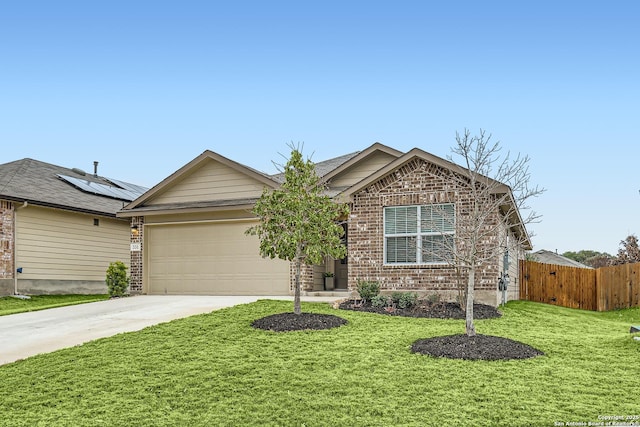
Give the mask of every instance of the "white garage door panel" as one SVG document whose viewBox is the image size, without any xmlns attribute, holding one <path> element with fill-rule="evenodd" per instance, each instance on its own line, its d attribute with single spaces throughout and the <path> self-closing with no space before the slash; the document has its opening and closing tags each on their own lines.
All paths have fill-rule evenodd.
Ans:
<svg viewBox="0 0 640 427">
<path fill-rule="evenodd" d="M 245 230 L 253 224 L 249 222 L 224 222 L 174 225 L 153 225 L 145 228 L 148 257 L 148 285 L 150 294 L 191 294 L 214 295 L 288 295 L 289 263 L 281 260 L 262 259 L 259 254 L 259 242 L 256 237 L 244 235 Z"/>
</svg>

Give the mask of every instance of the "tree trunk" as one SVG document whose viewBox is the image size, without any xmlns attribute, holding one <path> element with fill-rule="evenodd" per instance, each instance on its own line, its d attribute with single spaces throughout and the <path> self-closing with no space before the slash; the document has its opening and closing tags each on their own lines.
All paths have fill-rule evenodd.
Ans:
<svg viewBox="0 0 640 427">
<path fill-rule="evenodd" d="M 297 316 L 301 314 L 301 303 L 300 299 L 301 295 L 301 287 L 300 283 L 301 269 L 301 261 L 298 256 L 295 261 L 295 270 L 294 303 L 294 312 Z"/>
<path fill-rule="evenodd" d="M 467 286 L 466 313 L 466 336 L 472 337 L 476 335 L 473 318 L 474 289 L 475 275 L 475 265 L 472 264 L 469 270 L 469 274 Z"/>
</svg>

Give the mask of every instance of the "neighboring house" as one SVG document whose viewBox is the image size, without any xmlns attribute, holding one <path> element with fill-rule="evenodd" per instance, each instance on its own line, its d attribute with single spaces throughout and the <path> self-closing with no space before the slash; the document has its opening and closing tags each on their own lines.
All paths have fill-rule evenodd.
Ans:
<svg viewBox="0 0 640 427">
<path fill-rule="evenodd" d="M 116 217 L 116 211 L 144 192 L 146 188 L 89 174 L 79 169 L 70 169 L 27 158 L 0 165 L 0 295 L 23 294 L 106 293 L 105 274 L 110 262 L 121 260 L 128 265 L 130 257 L 130 222 Z"/>
<path fill-rule="evenodd" d="M 267 175 L 207 150 L 121 210 L 118 217 L 131 219 L 131 225 L 139 231 L 132 236 L 131 269 L 131 291 L 148 294 L 187 294 L 228 295 L 232 294 L 291 295 L 292 279 L 290 263 L 280 260 L 263 259 L 259 254 L 259 240 L 254 236 L 246 236 L 245 231 L 258 220 L 250 211 L 265 188 L 274 189 L 282 183 L 282 175 Z M 341 219 L 346 231 L 347 258 L 339 260 L 327 259 L 323 265 L 306 268 L 303 273 L 303 292 L 323 291 L 323 273 L 335 273 L 335 289 L 354 292 L 359 280 L 377 280 L 384 290 L 409 290 L 424 293 L 438 292 L 450 300 L 458 295 L 455 268 L 417 252 L 401 248 L 403 239 L 421 238 L 426 243 L 431 237 L 421 230 L 400 230 L 399 224 L 408 212 L 425 214 L 431 209 L 444 207 L 456 215 L 462 214 L 470 199 L 444 177 L 443 171 L 458 169 L 456 165 L 418 149 L 404 153 L 378 143 L 364 150 L 316 164 L 316 171 L 328 185 L 328 193 L 334 200 L 349 203 L 351 210 L 350 217 Z M 499 303 L 498 281 L 505 259 L 502 254 L 477 272 L 476 300 L 494 305 Z M 509 249 L 509 299 L 518 299 L 518 259 L 524 258 L 524 250 L 531 250 L 526 230 L 519 224 L 501 231 L 500 239 L 516 234 L 525 240 L 525 247 Z"/>
<path fill-rule="evenodd" d="M 582 268 L 592 269 L 592 267 L 571 259 L 563 256 L 555 252 L 544 250 L 541 250 L 534 252 L 529 255 L 530 259 L 537 262 L 545 264 L 550 264 Z"/>
</svg>

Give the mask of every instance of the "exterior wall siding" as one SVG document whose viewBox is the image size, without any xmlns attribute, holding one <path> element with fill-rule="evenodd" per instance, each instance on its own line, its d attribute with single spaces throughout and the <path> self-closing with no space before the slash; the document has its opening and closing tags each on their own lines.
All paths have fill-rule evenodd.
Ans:
<svg viewBox="0 0 640 427">
<path fill-rule="evenodd" d="M 119 260 L 128 264 L 129 256 L 128 238 L 129 226 L 126 221 L 39 207 L 29 206 L 16 211 L 16 267 L 21 267 L 23 271 L 18 278 L 18 290 L 27 294 L 31 288 L 38 293 L 49 293 L 66 292 L 62 288 L 66 282 L 73 289 L 72 281 L 91 284 L 94 292 L 96 283 L 101 283 L 102 291 L 106 293 L 105 274 L 110 263 Z"/>
<path fill-rule="evenodd" d="M 167 203 L 173 203 L 207 201 L 239 199 L 259 197 L 262 193 L 264 185 L 257 181 L 215 160 L 207 160 L 205 163 L 161 194 L 145 203 L 149 205 L 155 205 Z"/>
<path fill-rule="evenodd" d="M 508 268 L 505 270 L 504 259 L 504 252 L 502 251 L 497 255 L 499 264 L 499 275 L 506 271 L 508 274 L 507 290 L 505 295 L 507 301 L 519 299 L 519 274 L 518 261 L 524 257 L 524 251 L 521 246 L 519 241 L 513 231 L 502 225 L 500 231 L 499 240 L 501 248 L 506 248 L 508 252 Z M 498 291 L 498 303 L 502 303 L 503 299 L 503 291 Z"/>
<path fill-rule="evenodd" d="M 460 284 L 466 287 L 466 277 L 459 277 L 455 268 L 449 265 L 427 265 L 405 266 L 384 264 L 384 242 L 383 209 L 389 206 L 422 205 L 437 203 L 455 203 L 457 218 L 469 211 L 472 201 L 469 195 L 456 188 L 452 180 L 447 179 L 447 172 L 437 166 L 419 159 L 414 159 L 397 170 L 355 195 L 349 221 L 349 291 L 355 291 L 359 280 L 371 280 L 379 282 L 383 291 L 417 291 L 424 294 L 437 292 L 447 299 L 452 300 L 459 294 Z M 497 291 L 500 262 L 497 258 L 488 262 L 476 271 L 476 300 L 493 305 L 497 305 Z M 500 236 L 493 236 L 491 243 Z"/>
<path fill-rule="evenodd" d="M 332 187 L 348 187 L 353 185 L 377 171 L 385 166 L 395 159 L 395 157 L 389 154 L 381 152 L 377 152 L 362 161 L 358 164 L 354 165 L 350 168 L 332 179 L 330 185 Z"/>
<path fill-rule="evenodd" d="M 509 269 L 508 267 L 509 280 L 507 290 L 507 301 L 520 299 L 519 286 L 520 281 L 519 272 L 519 260 L 524 259 L 525 253 L 521 246 L 516 243 L 517 241 L 512 231 L 509 231 L 510 235 L 509 244 Z"/>
</svg>

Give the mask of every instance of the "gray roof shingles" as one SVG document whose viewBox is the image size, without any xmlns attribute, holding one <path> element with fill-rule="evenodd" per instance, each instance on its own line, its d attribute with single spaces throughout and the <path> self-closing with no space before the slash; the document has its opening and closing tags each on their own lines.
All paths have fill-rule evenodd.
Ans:
<svg viewBox="0 0 640 427">
<path fill-rule="evenodd" d="M 531 254 L 532 258 L 537 262 L 545 264 L 550 264 L 566 266 L 572 267 L 583 268 L 591 269 L 592 267 L 586 265 L 571 259 L 550 251 L 546 250 L 540 250 Z"/>
<path fill-rule="evenodd" d="M 316 174 L 320 177 L 324 176 L 336 169 L 360 153 L 360 151 L 351 153 L 327 160 L 315 163 Z M 284 173 L 279 173 L 271 176 L 271 178 L 280 183 L 284 183 Z"/>
<path fill-rule="evenodd" d="M 93 182 L 112 186 L 113 184 L 100 177 L 96 177 L 91 174 L 82 175 L 71 169 L 58 166 L 32 159 L 27 158 L 0 165 L 0 199 L 31 203 L 35 205 L 45 206 L 115 217 L 116 212 L 123 208 L 123 201 L 82 191 L 59 178 L 58 174 L 65 175 Z"/>
</svg>

